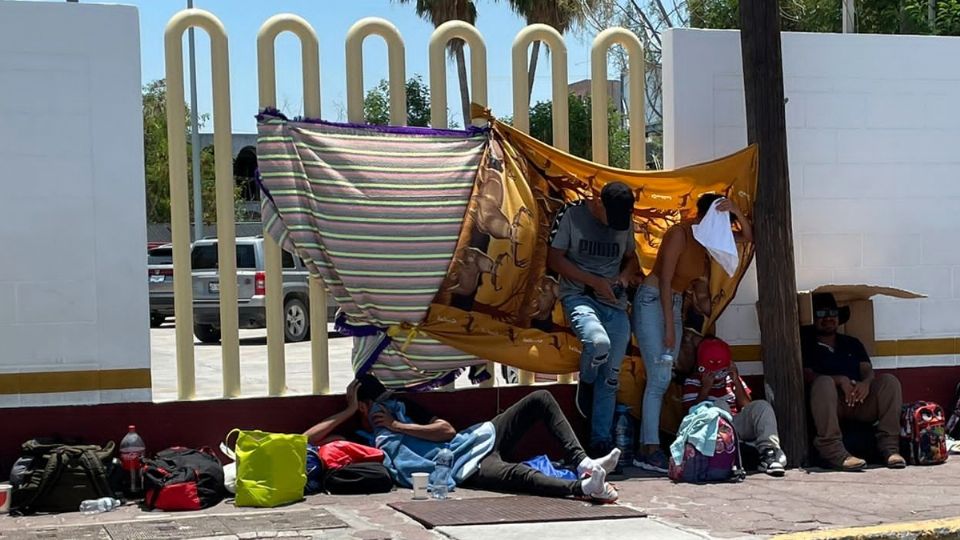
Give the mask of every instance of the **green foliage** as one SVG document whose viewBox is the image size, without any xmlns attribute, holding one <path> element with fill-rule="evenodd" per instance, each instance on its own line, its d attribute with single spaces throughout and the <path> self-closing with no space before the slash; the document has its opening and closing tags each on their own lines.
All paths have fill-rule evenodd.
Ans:
<svg viewBox="0 0 960 540">
<path fill-rule="evenodd" d="M 593 158 L 591 122 L 591 98 L 570 94 L 568 98 L 570 153 L 589 160 Z M 629 131 L 622 126 L 622 117 L 611 102 L 608 106 L 608 123 L 609 135 L 608 140 L 609 162 L 610 166 L 626 169 L 630 169 L 629 146 Z M 541 101 L 532 106 L 530 112 L 530 134 L 539 140 L 549 143 L 553 141 L 552 110 L 552 101 Z"/>
<path fill-rule="evenodd" d="M 934 19 L 930 19 L 929 0 L 856 0 L 857 29 L 858 33 L 960 35 L 960 0 L 936 0 Z M 841 0 L 781 0 L 781 26 L 783 31 L 826 32 L 842 32 L 842 9 Z M 720 29 L 729 28 L 739 28 L 739 0 L 687 0 L 691 27 Z"/>
<path fill-rule="evenodd" d="M 420 75 L 416 74 L 406 82 L 407 106 L 407 124 L 411 126 L 429 126 L 430 118 L 430 95 L 429 88 Z M 377 125 L 388 125 L 390 119 L 389 96 L 389 85 L 387 81 L 382 79 L 376 87 L 367 92 L 364 102 L 364 115 L 367 123 Z"/>
<path fill-rule="evenodd" d="M 148 223 L 170 223 L 169 161 L 166 110 L 166 86 L 164 80 L 156 80 L 145 85 L 142 90 L 143 108 L 144 147 L 147 219 Z M 201 151 L 201 189 L 203 204 L 203 222 L 208 223 L 215 222 L 215 180 L 213 148 L 206 148 Z M 186 107 L 188 183 L 192 184 L 192 169 L 191 146 L 189 128 L 189 109 Z M 189 200 L 191 219 L 193 214 L 192 190 Z M 208 119 L 204 115 L 200 120 L 201 126 Z"/>
</svg>

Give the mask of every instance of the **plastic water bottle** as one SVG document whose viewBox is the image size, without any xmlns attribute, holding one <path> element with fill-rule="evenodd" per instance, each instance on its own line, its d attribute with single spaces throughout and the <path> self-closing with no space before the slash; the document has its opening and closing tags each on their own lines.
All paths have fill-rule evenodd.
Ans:
<svg viewBox="0 0 960 540">
<path fill-rule="evenodd" d="M 431 497 L 440 500 L 448 498 L 448 483 L 451 477 L 454 458 L 453 452 L 445 445 L 438 453 L 434 460 L 435 467 L 430 479 Z"/>
<path fill-rule="evenodd" d="M 674 358 L 671 351 L 664 351 L 659 359 L 659 363 L 664 364 L 673 364 Z"/>
<path fill-rule="evenodd" d="M 87 515 L 108 512 L 122 505 L 121 502 L 115 498 L 107 497 L 103 497 L 99 499 L 91 499 L 82 501 L 79 508 L 80 512 Z"/>
<path fill-rule="evenodd" d="M 618 404 L 615 409 L 615 415 L 614 438 L 616 447 L 621 450 L 621 456 L 619 461 L 621 465 L 626 465 L 632 462 L 634 450 L 634 421 L 632 417 L 629 413 L 630 407 L 622 404 Z"/>
<path fill-rule="evenodd" d="M 128 497 L 135 498 L 141 494 L 143 490 L 142 462 L 145 452 L 145 444 L 143 440 L 136 432 L 134 425 L 130 425 L 126 436 L 122 439 L 119 449 L 121 461 L 125 476 L 124 489 Z"/>
</svg>

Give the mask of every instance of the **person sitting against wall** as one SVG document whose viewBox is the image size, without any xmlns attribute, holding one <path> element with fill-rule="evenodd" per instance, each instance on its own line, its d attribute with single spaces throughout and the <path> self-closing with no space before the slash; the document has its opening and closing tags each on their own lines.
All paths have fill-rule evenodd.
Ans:
<svg viewBox="0 0 960 540">
<path fill-rule="evenodd" d="M 637 290 L 633 303 L 633 327 L 647 373 L 647 384 L 643 398 L 640 443 L 644 446 L 633 464 L 646 470 L 664 473 L 668 471 L 668 459 L 660 446 L 659 423 L 663 399 L 672 377 L 674 361 L 677 357 L 681 333 L 683 295 L 698 280 L 708 279 L 710 265 L 706 249 L 693 236 L 693 226 L 703 219 L 716 201 L 720 200 L 714 210 L 730 213 L 731 220 L 740 224 L 740 232 L 733 235 L 737 241 L 752 241 L 752 226 L 734 202 L 717 194 L 704 194 L 697 201 L 697 214 L 694 220 L 681 222 L 669 228 L 665 234 L 652 271 Z"/>
<path fill-rule="evenodd" d="M 311 441 L 326 441 L 337 427 L 358 413 L 364 428 L 374 432 L 376 446 L 386 453 L 385 464 L 398 484 L 409 488 L 413 472 L 432 472 L 434 458 L 441 448 L 447 447 L 454 452 L 453 476 L 456 485 L 489 491 L 527 494 L 548 497 L 575 497 L 599 503 L 613 503 L 619 498 L 617 491 L 605 478 L 615 467 L 621 453 L 616 450 L 595 460 L 588 457 L 552 394 L 544 390 L 532 392 L 488 422 L 477 424 L 459 432 L 447 421 L 435 415 L 416 403 L 391 392 L 373 375 L 367 373 L 351 383 L 347 391 L 347 408 L 319 423 L 305 433 Z M 547 475 L 522 463 L 508 461 L 525 435 L 537 422 L 542 422 L 555 440 L 563 447 L 565 462 L 577 471 L 577 480 L 567 480 Z"/>
<path fill-rule="evenodd" d="M 547 265 L 559 275 L 561 303 L 567 320 L 582 345 L 576 401 L 577 410 L 591 423 L 590 450 L 600 456 L 614 449 L 612 432 L 615 403 L 621 365 L 630 340 L 630 327 L 626 289 L 638 275 L 639 269 L 632 219 L 635 201 L 634 192 L 623 182 L 611 182 L 603 187 L 599 196 L 570 203 L 558 211 L 550 235 Z"/>
<path fill-rule="evenodd" d="M 886 465 L 891 468 L 903 468 L 907 464 L 899 452 L 899 435 L 902 400 L 900 382 L 891 374 L 875 375 L 870 359 L 862 343 L 857 338 L 838 332 L 838 327 L 849 319 L 849 310 L 842 310 L 831 293 L 816 293 L 812 298 L 814 321 L 812 332 L 806 332 L 802 341 L 802 349 L 805 381 L 810 388 L 810 407 L 816 432 L 813 444 L 823 460 L 835 468 L 846 471 L 856 471 L 865 468 L 866 461 L 849 453 L 843 443 L 840 421 L 847 419 L 870 423 L 877 422 L 877 445 Z"/>
<path fill-rule="evenodd" d="M 739 374 L 728 344 L 719 338 L 709 336 L 701 339 L 697 347 L 696 370 L 684 381 L 682 401 L 686 412 L 699 402 L 710 401 L 730 412 L 733 417 L 733 426 L 740 440 L 756 447 L 760 454 L 759 471 L 778 478 L 784 476 L 787 459 L 780 447 L 776 416 L 770 403 L 764 400 L 752 400 L 750 390 Z"/>
</svg>

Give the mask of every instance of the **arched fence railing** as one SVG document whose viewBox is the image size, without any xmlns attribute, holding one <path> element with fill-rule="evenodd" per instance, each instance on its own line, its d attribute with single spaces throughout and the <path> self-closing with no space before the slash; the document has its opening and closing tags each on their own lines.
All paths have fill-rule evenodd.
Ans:
<svg viewBox="0 0 960 540">
<path fill-rule="evenodd" d="M 218 17 L 204 10 L 188 9 L 175 14 L 166 26 L 165 39 L 172 234 L 175 276 L 191 276 L 189 212 L 182 41 L 184 31 L 195 26 L 210 36 L 213 102 L 214 138 L 223 397 L 242 397 L 238 310 L 222 308 L 237 305 L 238 290 L 235 255 L 234 182 L 232 172 L 228 35 Z M 521 130 L 529 132 L 529 108 L 528 49 L 533 41 L 545 42 L 551 53 L 553 146 L 569 150 L 567 50 L 562 36 L 551 27 L 537 23 L 520 30 L 512 46 L 514 125 Z M 290 14 L 278 14 L 265 21 L 257 34 L 257 71 L 260 108 L 277 107 L 275 41 L 283 31 L 297 35 L 301 45 L 304 116 L 321 119 L 320 49 L 315 29 L 303 18 Z M 380 36 L 387 44 L 391 124 L 407 124 L 405 48 L 401 34 L 390 21 L 372 17 L 360 20 L 350 28 L 345 42 L 348 121 L 363 122 L 363 42 L 371 35 Z M 432 127 L 447 128 L 446 48 L 452 39 L 462 39 L 470 51 L 470 101 L 487 106 L 487 48 L 477 28 L 459 20 L 440 25 L 432 35 L 428 47 Z M 629 115 L 631 168 L 645 168 L 644 77 L 644 50 L 636 35 L 620 27 L 601 31 L 592 45 L 592 95 L 607 95 L 607 52 L 612 45 L 622 45 L 628 53 L 630 78 L 628 92 L 630 108 L 638 113 Z M 282 396 L 287 390 L 284 339 L 283 284 L 280 247 L 265 233 L 265 248 L 268 396 Z M 196 398 L 196 375 L 193 335 L 193 292 L 191 279 L 175 279 L 176 356 L 178 396 L 182 401 Z M 310 358 L 313 394 L 330 393 L 330 364 L 327 331 L 327 296 L 320 278 L 309 279 L 309 306 L 312 338 Z M 592 112 L 593 161 L 608 163 L 607 100 L 593 99 Z M 521 372 L 520 384 L 534 383 L 534 373 Z M 561 382 L 570 382 L 570 376 L 561 376 Z M 495 378 L 483 384 L 492 386 Z"/>
</svg>

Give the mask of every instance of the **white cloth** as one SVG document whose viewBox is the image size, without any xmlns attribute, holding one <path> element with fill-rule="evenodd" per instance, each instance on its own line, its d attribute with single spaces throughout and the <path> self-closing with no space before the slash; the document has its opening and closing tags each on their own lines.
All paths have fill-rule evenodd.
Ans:
<svg viewBox="0 0 960 540">
<path fill-rule="evenodd" d="M 728 275 L 732 277 L 739 266 L 739 257 L 731 226 L 729 211 L 716 211 L 716 207 L 724 198 L 714 201 L 707 213 L 700 222 L 692 227 L 693 236 L 700 244 L 704 246 L 712 258 L 717 261 Z"/>
</svg>

